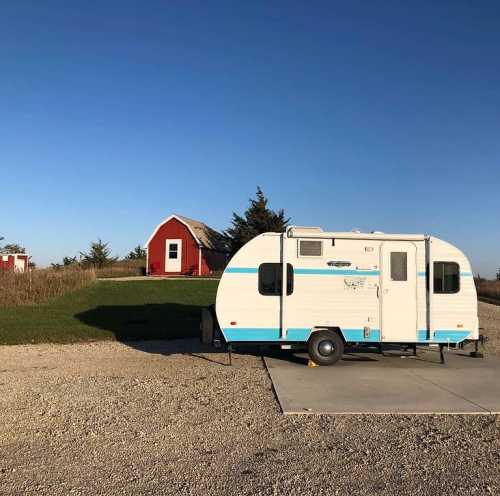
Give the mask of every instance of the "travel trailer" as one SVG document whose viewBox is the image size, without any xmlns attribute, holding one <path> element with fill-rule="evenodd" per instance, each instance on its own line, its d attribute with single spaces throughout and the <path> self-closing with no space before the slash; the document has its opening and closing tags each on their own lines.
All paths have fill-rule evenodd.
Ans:
<svg viewBox="0 0 500 496">
<path fill-rule="evenodd" d="M 331 365 L 341 358 L 345 346 L 356 344 L 379 346 L 386 343 L 407 345 L 416 349 L 416 345 L 438 345 L 442 354 L 442 346 L 455 346 L 471 341 L 478 343 L 477 295 L 469 261 L 459 249 L 448 243 L 432 236 L 416 234 L 397 234 L 349 232 L 324 232 L 321 228 L 291 226 L 283 233 L 264 233 L 252 239 L 233 256 L 223 273 L 218 287 L 215 309 L 203 311 L 202 340 L 207 343 L 223 339 L 228 345 L 239 343 L 279 344 L 282 348 L 307 347 L 311 360 L 320 365 Z"/>
</svg>

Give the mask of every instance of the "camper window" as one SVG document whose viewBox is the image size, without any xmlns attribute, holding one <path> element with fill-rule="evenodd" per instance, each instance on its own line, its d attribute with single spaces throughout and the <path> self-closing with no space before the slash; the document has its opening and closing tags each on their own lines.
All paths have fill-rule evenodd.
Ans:
<svg viewBox="0 0 500 496">
<path fill-rule="evenodd" d="M 281 280 L 282 282 L 282 263 L 262 263 L 259 268 L 258 286 L 260 294 L 267 296 L 276 296 L 281 295 L 282 287 Z M 291 264 L 287 264 L 287 295 L 291 295 L 293 292 L 293 268 Z"/>
<path fill-rule="evenodd" d="M 390 256 L 391 256 L 390 264 L 391 266 L 391 281 L 407 281 L 407 252 L 391 252 Z"/>
<path fill-rule="evenodd" d="M 322 241 L 318 240 L 299 240 L 299 257 L 322 257 Z"/>
<path fill-rule="evenodd" d="M 458 263 L 452 262 L 434 262 L 434 293 L 444 294 L 449 293 L 457 293 L 460 288 L 459 267 Z"/>
</svg>

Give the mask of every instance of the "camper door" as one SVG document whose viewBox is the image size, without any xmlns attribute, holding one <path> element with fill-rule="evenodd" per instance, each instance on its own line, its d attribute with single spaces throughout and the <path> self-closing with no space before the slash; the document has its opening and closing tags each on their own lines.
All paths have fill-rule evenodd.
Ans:
<svg viewBox="0 0 500 496">
<path fill-rule="evenodd" d="M 410 242 L 388 241 L 381 244 L 381 274 L 380 278 L 381 288 L 381 319 L 382 341 L 389 342 L 415 342 L 417 333 L 417 290 L 416 285 L 417 269 L 417 250 L 415 244 Z"/>
</svg>

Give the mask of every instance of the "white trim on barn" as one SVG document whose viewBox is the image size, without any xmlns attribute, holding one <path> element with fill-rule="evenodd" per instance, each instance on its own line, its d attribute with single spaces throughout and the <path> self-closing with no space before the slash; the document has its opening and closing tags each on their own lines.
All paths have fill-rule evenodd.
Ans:
<svg viewBox="0 0 500 496">
<path fill-rule="evenodd" d="M 201 276 L 202 274 L 202 247 L 200 246 L 199 245 L 198 263 L 198 275 Z"/>
<path fill-rule="evenodd" d="M 190 226 L 176 214 L 172 214 L 158 225 L 155 229 L 152 234 L 147 241 L 145 247 L 147 249 L 150 243 L 161 227 L 169 221 L 174 218 L 187 227 L 189 231 L 200 248 L 202 246 L 201 242 L 195 234 Z"/>
</svg>

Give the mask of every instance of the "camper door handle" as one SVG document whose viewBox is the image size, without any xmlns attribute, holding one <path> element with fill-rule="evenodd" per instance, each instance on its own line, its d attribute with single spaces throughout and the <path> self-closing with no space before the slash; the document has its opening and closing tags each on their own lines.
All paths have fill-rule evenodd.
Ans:
<svg viewBox="0 0 500 496">
<path fill-rule="evenodd" d="M 379 298 L 379 294 L 380 288 L 377 284 L 377 298 Z"/>
</svg>

